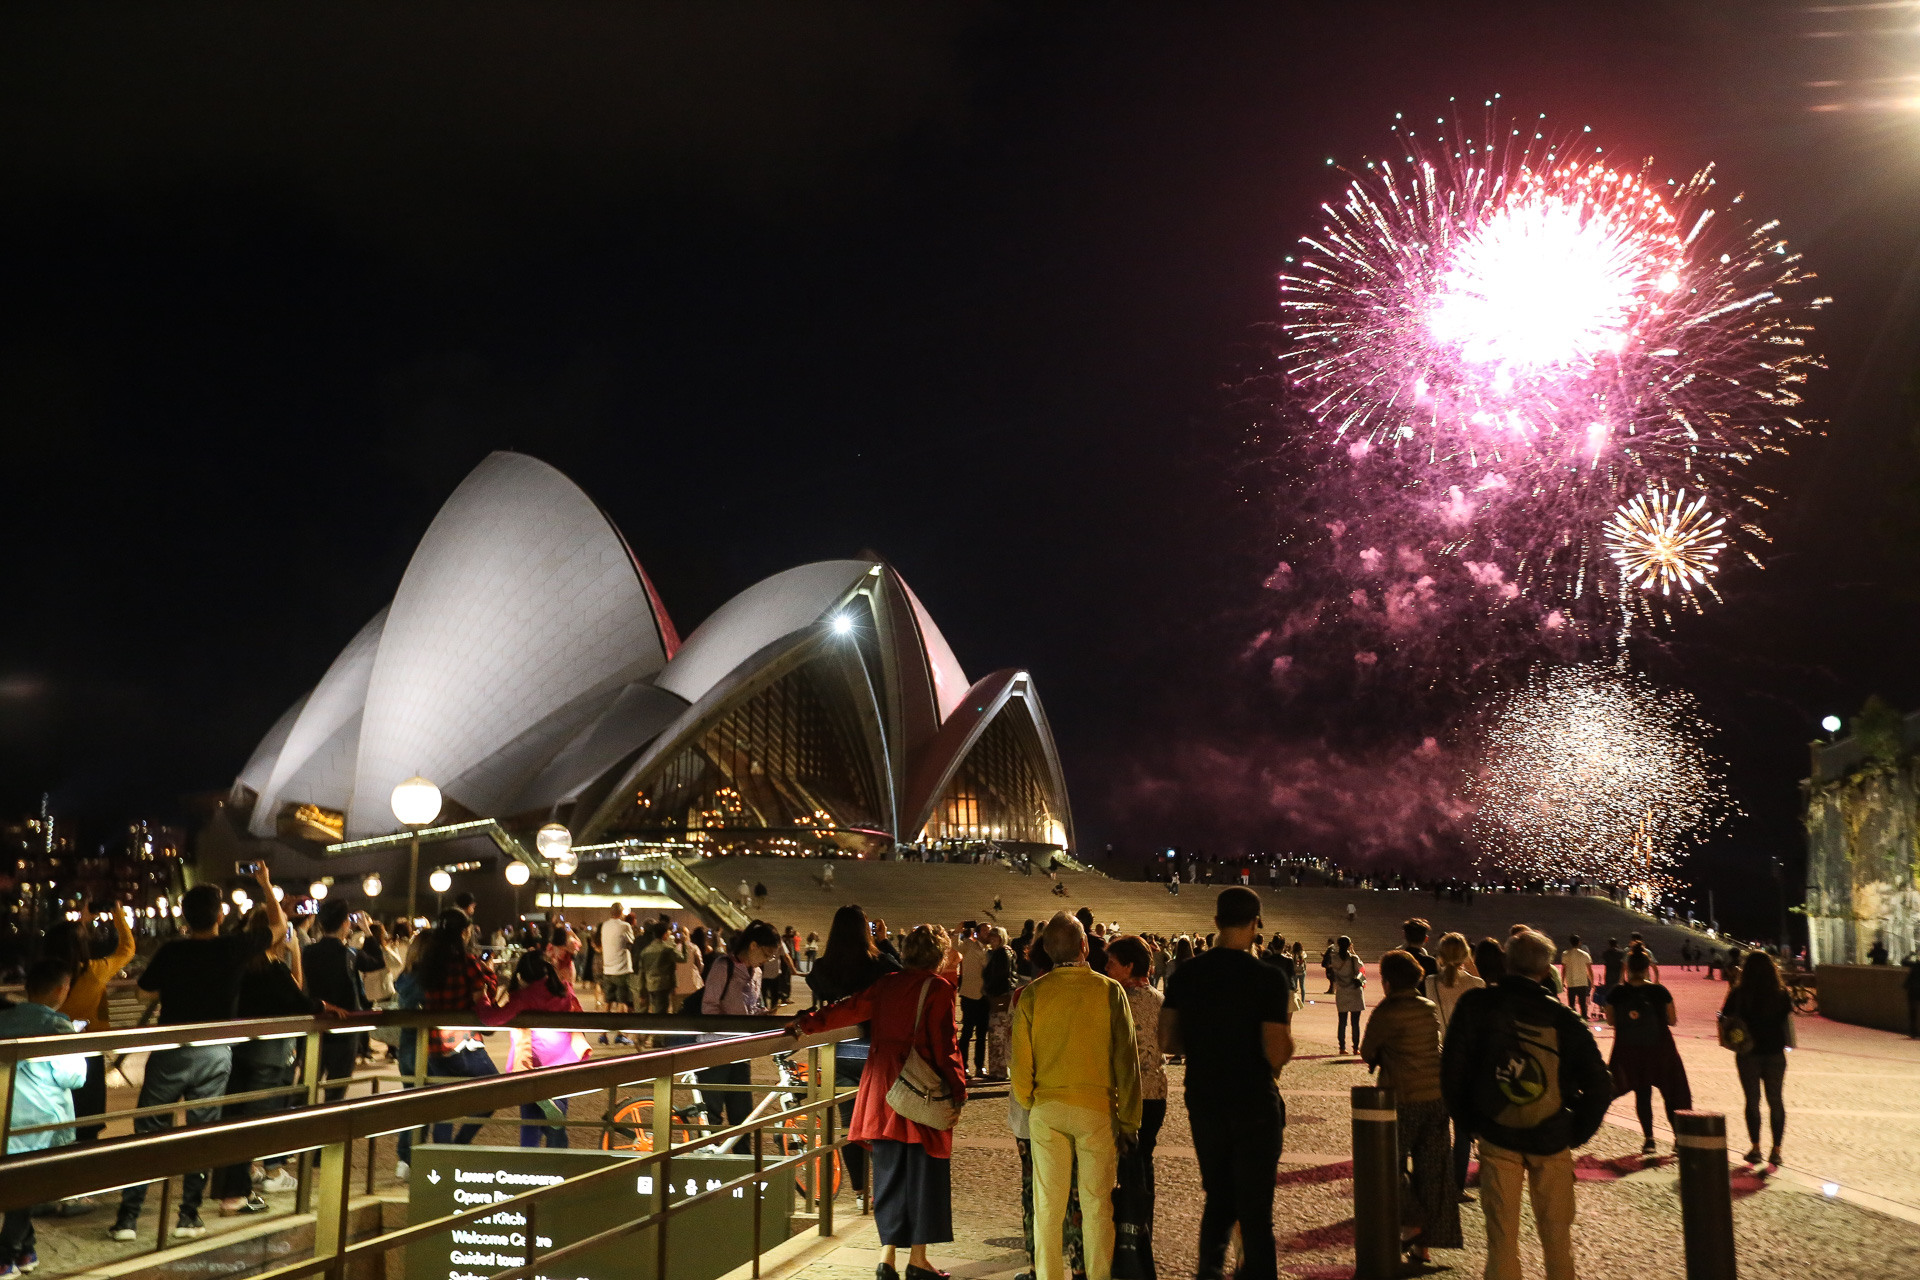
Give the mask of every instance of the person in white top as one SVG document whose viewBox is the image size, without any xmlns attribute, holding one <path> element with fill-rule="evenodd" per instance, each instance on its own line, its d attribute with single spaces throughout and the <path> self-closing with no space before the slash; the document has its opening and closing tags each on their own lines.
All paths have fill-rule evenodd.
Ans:
<svg viewBox="0 0 1920 1280">
<path fill-rule="evenodd" d="M 1581 945 L 1580 935 L 1569 935 L 1567 950 L 1562 953 L 1561 962 L 1563 984 L 1566 990 L 1567 1003 L 1570 1008 L 1577 1008 L 1583 1018 L 1590 1019 L 1594 1016 L 1589 1004 L 1592 984 L 1592 957 Z"/>
<path fill-rule="evenodd" d="M 1471 951 L 1462 933 L 1450 932 L 1442 937 L 1436 948 L 1438 972 L 1424 978 L 1424 992 L 1436 1005 L 1443 1039 L 1455 1005 L 1465 992 L 1487 986 L 1486 982 L 1471 970 Z M 1455 1120 L 1452 1149 L 1454 1186 L 1464 1188 L 1472 1149 L 1473 1135 Z M 1460 1193 L 1462 1202 L 1471 1202 L 1474 1194 L 1464 1191 Z"/>
<path fill-rule="evenodd" d="M 632 1012 L 636 1005 L 632 950 L 634 930 L 620 903 L 616 902 L 612 906 L 610 915 L 599 927 L 601 987 L 604 1009 L 614 1012 Z"/>
<path fill-rule="evenodd" d="M 961 1018 L 959 1049 L 963 1067 L 967 1060 L 969 1042 L 973 1043 L 974 1077 L 985 1076 L 990 1012 L 983 985 L 986 950 L 979 938 L 982 928 L 975 921 L 967 921 L 956 930 L 957 948 L 961 965 L 958 987 Z"/>
</svg>

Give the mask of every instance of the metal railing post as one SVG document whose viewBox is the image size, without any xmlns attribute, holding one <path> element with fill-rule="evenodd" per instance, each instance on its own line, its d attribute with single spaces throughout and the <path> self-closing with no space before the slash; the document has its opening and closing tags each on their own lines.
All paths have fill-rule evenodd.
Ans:
<svg viewBox="0 0 1920 1280">
<path fill-rule="evenodd" d="M 304 1053 L 301 1084 L 305 1091 L 304 1105 L 311 1106 L 318 1101 L 321 1065 L 320 1050 L 323 1032 L 309 1030 L 304 1037 Z M 296 1162 L 296 1175 L 298 1182 L 296 1192 L 295 1213 L 307 1213 L 312 1205 L 312 1151 L 301 1151 Z"/>
<path fill-rule="evenodd" d="M 821 1181 L 825 1184 L 819 1202 L 818 1235 L 823 1238 L 834 1236 L 834 1207 L 837 1191 L 834 1181 L 838 1152 L 831 1147 L 836 1137 L 837 1105 L 830 1103 L 818 1115 L 824 1122 L 824 1141 L 819 1148 L 826 1155 L 822 1163 Z"/>
<path fill-rule="evenodd" d="M 5 1155 L 10 1135 L 13 1105 L 13 1086 L 18 1064 L 8 1063 L 0 1073 L 0 1155 Z"/>
<path fill-rule="evenodd" d="M 347 1141 L 328 1144 L 321 1148 L 321 1159 L 308 1182 L 318 1184 L 314 1242 L 315 1261 L 325 1258 L 330 1260 L 325 1273 L 334 1280 L 340 1280 L 344 1273 L 343 1253 L 350 1241 L 349 1211 L 351 1180 L 351 1146 Z"/>
<path fill-rule="evenodd" d="M 1401 1167 L 1395 1095 L 1392 1090 L 1357 1085 L 1351 1089 L 1355 1238 L 1355 1280 L 1394 1280 L 1400 1274 L 1401 1238 Z"/>
<path fill-rule="evenodd" d="M 752 1280 L 759 1280 L 761 1272 L 762 1224 L 764 1185 L 760 1178 L 764 1164 L 763 1146 L 764 1126 L 753 1130 L 754 1196 L 752 1211 L 752 1263 L 751 1272 Z"/>
<path fill-rule="evenodd" d="M 657 1229 L 656 1280 L 666 1280 L 669 1275 L 669 1219 L 664 1214 L 669 1205 L 672 1182 L 672 1117 L 673 1081 L 671 1073 L 664 1073 L 654 1078 L 654 1149 L 661 1157 L 657 1167 L 658 1211 L 662 1214 Z"/>
<path fill-rule="evenodd" d="M 826 1132 L 825 1107 L 810 1113 L 806 1127 L 813 1157 L 811 1161 L 813 1210 L 819 1219 L 820 1235 L 831 1235 L 831 1209 L 824 1206 L 830 1205 L 833 1193 L 831 1186 L 832 1153 L 823 1151 L 822 1135 Z M 822 1053 L 820 1045 L 807 1049 L 809 1063 L 808 1082 L 808 1103 L 816 1105 L 832 1096 L 832 1057 Z"/>
<path fill-rule="evenodd" d="M 1725 1115 L 1697 1110 L 1679 1110 L 1673 1114 L 1674 1143 L 1678 1157 L 1686 1271 L 1687 1280 L 1734 1280 L 1736 1273 L 1735 1241 L 1733 1232 L 1730 1173 L 1727 1155 Z"/>
</svg>

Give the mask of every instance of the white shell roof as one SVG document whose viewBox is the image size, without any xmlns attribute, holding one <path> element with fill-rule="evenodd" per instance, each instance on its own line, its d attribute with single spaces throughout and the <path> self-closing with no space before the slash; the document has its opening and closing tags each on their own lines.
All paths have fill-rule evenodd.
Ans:
<svg viewBox="0 0 1920 1280">
<path fill-rule="evenodd" d="M 301 695 L 277 720 L 260 742 L 238 775 L 237 782 L 258 794 L 264 790 L 278 756 L 307 700 L 307 695 Z"/>
<path fill-rule="evenodd" d="M 654 684 L 694 704 L 738 666 L 775 640 L 815 625 L 879 566 L 870 560 L 834 560 L 807 564 L 773 575 L 738 593 L 699 625 L 656 679 Z"/>
<path fill-rule="evenodd" d="M 903 579 L 898 579 L 910 602 L 924 643 L 940 718 L 943 723 L 968 694 L 970 684 L 952 649 L 917 596 Z"/>
<path fill-rule="evenodd" d="M 393 785 L 416 773 L 436 780 L 451 803 L 474 814 L 499 817 L 565 803 L 678 723 L 749 660 L 816 627 L 864 587 L 879 587 L 884 565 L 866 558 L 814 562 L 774 574 L 726 601 L 667 659 L 672 627 L 620 533 L 584 492 L 553 467 L 525 455 L 495 452 L 470 473 L 437 514 L 415 551 L 391 605 L 368 622 L 336 658 L 315 688 L 281 715 L 237 779 L 257 796 L 249 829 L 269 837 L 287 804 L 308 803 L 346 812 L 349 838 L 393 830 L 389 799 Z M 941 722 L 954 716 L 972 687 L 949 645 L 918 597 L 900 581 L 913 611 Z"/>
<path fill-rule="evenodd" d="M 284 742 L 260 793 L 248 828 L 256 835 L 271 836 L 282 800 L 314 804 L 343 812 L 350 801 L 358 739 L 358 728 L 375 657 L 388 611 L 384 607 L 360 630 L 335 659 L 308 697 Z"/>
<path fill-rule="evenodd" d="M 556 714 L 601 689 L 607 692 L 660 671 L 666 660 L 660 630 L 637 566 L 616 530 L 590 499 L 558 470 L 527 455 L 501 452 L 490 455 L 466 478 L 436 516 L 410 562 L 392 604 L 370 675 L 347 825 L 350 837 L 393 829 L 388 797 L 394 784 L 416 774 L 440 780 L 449 798 L 475 813 L 496 814 L 526 777 L 481 767 L 511 742 L 532 756 L 523 734 L 545 720 L 552 726 L 551 755 L 581 730 L 579 719 Z"/>
</svg>

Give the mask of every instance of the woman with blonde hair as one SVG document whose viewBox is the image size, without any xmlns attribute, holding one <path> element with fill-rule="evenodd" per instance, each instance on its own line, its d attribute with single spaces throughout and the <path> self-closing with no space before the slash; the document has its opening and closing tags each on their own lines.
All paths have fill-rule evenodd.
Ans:
<svg viewBox="0 0 1920 1280">
<path fill-rule="evenodd" d="M 862 991 L 798 1017 L 788 1027 L 796 1036 L 867 1022 L 872 1040 L 847 1138 L 868 1146 L 872 1165 L 872 1212 L 884 1252 L 875 1280 L 901 1280 L 896 1267 L 898 1247 L 910 1249 L 905 1280 L 941 1280 L 927 1257 L 927 1245 L 952 1241 L 951 1186 L 952 1131 L 929 1127 L 899 1115 L 887 1104 L 887 1094 L 914 1049 L 941 1075 L 956 1105 L 965 1102 L 966 1080 L 956 1034 L 957 987 L 938 971 L 946 966 L 953 948 L 947 932 L 938 926 L 923 924 L 910 931 L 900 949 L 903 969 L 880 976 Z"/>
<path fill-rule="evenodd" d="M 1456 931 L 1443 935 L 1437 946 L 1438 971 L 1424 979 L 1425 994 L 1436 1004 L 1442 1040 L 1456 1004 L 1465 991 L 1486 987 L 1486 982 L 1472 971 L 1472 952 L 1464 936 Z M 1464 1190 L 1471 1157 L 1473 1135 L 1455 1118 L 1453 1122 L 1452 1157 L 1455 1189 L 1460 1189 L 1461 1202 L 1471 1202 L 1474 1197 Z"/>
</svg>

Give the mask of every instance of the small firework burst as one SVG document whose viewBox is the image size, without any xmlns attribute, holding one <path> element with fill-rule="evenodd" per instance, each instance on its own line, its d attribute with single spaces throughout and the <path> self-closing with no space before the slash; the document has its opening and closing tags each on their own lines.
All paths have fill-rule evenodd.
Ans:
<svg viewBox="0 0 1920 1280">
<path fill-rule="evenodd" d="M 1527 879 L 1581 879 L 1659 891 L 1672 883 L 1675 863 L 1735 811 L 1725 789 L 1723 765 L 1706 749 L 1712 731 L 1686 692 L 1661 689 L 1620 665 L 1588 664 L 1541 669 L 1507 699 L 1480 743 L 1480 764 L 1466 786 L 1484 864 Z"/>
<path fill-rule="evenodd" d="M 1627 586 L 1644 591 L 1657 591 L 1663 596 L 1691 596 L 1697 587 L 1712 591 L 1709 579 L 1716 570 L 1718 553 L 1726 548 L 1725 519 L 1710 512 L 1704 497 L 1696 496 L 1689 502 L 1685 488 L 1672 495 L 1659 488 L 1631 499 L 1616 511 L 1604 530 L 1607 547 Z"/>
<path fill-rule="evenodd" d="M 1279 364 L 1357 482 L 1431 524 L 1436 542 L 1463 559 L 1492 564 L 1548 609 L 1592 599 L 1599 611 L 1648 609 L 1614 591 L 1608 518 L 1645 492 L 1686 487 L 1724 518 L 1721 543 L 1753 559 L 1771 493 L 1752 477 L 1752 463 L 1803 434 L 1799 388 L 1819 359 L 1807 352 L 1805 315 L 1827 299 L 1789 306 L 1793 287 L 1811 279 L 1771 222 L 1745 229 L 1729 224 L 1710 168 L 1683 182 L 1659 183 L 1650 164 L 1620 165 L 1589 146 L 1491 122 L 1478 140 L 1443 122 L 1426 139 L 1396 125 L 1398 155 L 1367 162 L 1279 278 L 1286 345 Z"/>
</svg>

